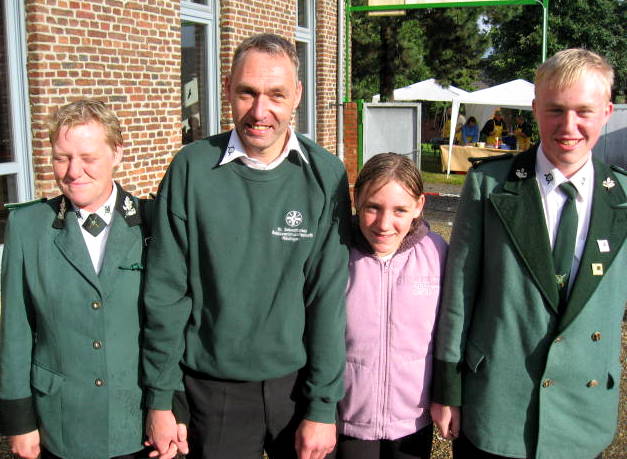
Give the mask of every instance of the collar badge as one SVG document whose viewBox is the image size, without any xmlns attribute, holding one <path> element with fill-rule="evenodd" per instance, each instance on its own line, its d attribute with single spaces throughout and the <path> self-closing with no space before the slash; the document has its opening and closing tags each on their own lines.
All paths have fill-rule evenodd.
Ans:
<svg viewBox="0 0 627 459">
<path fill-rule="evenodd" d="M 608 190 L 609 190 L 615 186 L 615 182 L 609 177 L 607 177 L 602 183 L 603 187 L 604 187 Z"/>
<path fill-rule="evenodd" d="M 235 147 L 231 145 L 229 145 L 227 149 L 227 154 L 230 155 L 234 153 Z"/>
<path fill-rule="evenodd" d="M 108 205 L 107 204 L 104 208 L 104 213 L 107 214 L 111 213 L 111 207 Z"/>
<path fill-rule="evenodd" d="M 520 179 L 524 179 L 527 178 L 528 175 L 525 169 L 526 168 L 520 168 L 515 171 L 515 175 Z"/>
<path fill-rule="evenodd" d="M 544 174 L 545 179 L 547 183 L 548 184 L 552 182 L 554 178 L 551 172 Z"/>
<path fill-rule="evenodd" d="M 125 217 L 127 217 L 135 215 L 137 211 L 136 210 L 132 201 L 129 196 L 125 196 L 124 202 L 123 209 L 125 213 Z"/>
<path fill-rule="evenodd" d="M 59 210 L 56 218 L 62 221 L 65 219 L 66 207 L 66 201 L 65 197 L 61 199 Z"/>
</svg>

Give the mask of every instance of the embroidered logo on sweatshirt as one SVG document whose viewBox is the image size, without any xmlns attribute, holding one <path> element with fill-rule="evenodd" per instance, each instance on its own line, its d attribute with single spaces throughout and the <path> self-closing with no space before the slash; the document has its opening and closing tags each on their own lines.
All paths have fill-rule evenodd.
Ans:
<svg viewBox="0 0 627 459">
<path fill-rule="evenodd" d="M 313 238 L 313 233 L 305 228 L 299 228 L 303 224 L 304 218 L 302 212 L 295 210 L 290 210 L 286 212 L 284 219 L 286 227 L 278 226 L 272 230 L 272 234 L 274 237 L 278 237 L 282 240 L 295 242 L 300 240 Z"/>
</svg>

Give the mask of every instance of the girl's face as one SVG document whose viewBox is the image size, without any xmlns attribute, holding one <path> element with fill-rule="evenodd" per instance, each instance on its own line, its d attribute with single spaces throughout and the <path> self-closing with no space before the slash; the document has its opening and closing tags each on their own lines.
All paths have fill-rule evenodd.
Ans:
<svg viewBox="0 0 627 459">
<path fill-rule="evenodd" d="M 382 186 L 378 183 L 371 182 L 366 184 L 358 197 L 358 203 L 359 225 L 362 233 L 368 241 L 376 256 L 381 257 L 388 255 L 396 251 L 411 228 L 412 221 L 421 214 L 425 199 L 423 194 L 417 199 L 402 185 L 393 179 Z"/>
</svg>

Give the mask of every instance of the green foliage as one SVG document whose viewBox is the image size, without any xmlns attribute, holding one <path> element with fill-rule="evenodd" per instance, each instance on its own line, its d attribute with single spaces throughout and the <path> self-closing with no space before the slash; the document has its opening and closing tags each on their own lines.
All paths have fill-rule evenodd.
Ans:
<svg viewBox="0 0 627 459">
<path fill-rule="evenodd" d="M 627 36 L 624 31 L 627 20 L 627 7 L 623 0 L 550 0 L 549 5 L 549 22 L 548 57 L 563 48 L 582 47 L 603 55 L 614 67 L 616 74 L 615 88 L 617 93 L 625 94 L 627 83 Z M 535 69 L 541 62 L 542 30 L 542 8 L 533 6 L 489 9 L 488 18 L 493 27 L 489 34 L 495 51 L 488 59 L 487 74 L 497 82 L 504 82 L 516 78 L 522 78 L 532 82 Z"/>
<path fill-rule="evenodd" d="M 483 8 L 472 8 L 406 10 L 405 16 L 392 16 L 372 17 L 363 12 L 351 14 L 352 34 L 352 99 L 369 99 L 376 93 L 382 94 L 382 100 L 390 99 L 394 89 L 433 77 L 445 86 L 452 84 L 469 89 L 471 83 L 477 79 L 483 55 L 489 43 L 485 34 L 479 31 L 477 20 Z M 363 0 L 353 4 L 364 4 Z"/>
</svg>

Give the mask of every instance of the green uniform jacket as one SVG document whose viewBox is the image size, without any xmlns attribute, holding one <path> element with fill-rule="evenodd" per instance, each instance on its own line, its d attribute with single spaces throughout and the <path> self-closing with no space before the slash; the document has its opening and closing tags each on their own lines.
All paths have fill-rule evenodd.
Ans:
<svg viewBox="0 0 627 459">
<path fill-rule="evenodd" d="M 593 458 L 611 442 L 616 426 L 620 376 L 621 325 L 627 294 L 627 253 L 624 242 L 627 227 L 626 176 L 594 159 L 594 191 L 590 223 L 586 244 L 565 312 L 557 315 L 558 294 L 549 239 L 535 173 L 536 150 L 532 149 L 513 158 L 487 161 L 468 173 L 451 240 L 437 340 L 433 387 L 435 402 L 462 407 L 462 432 L 480 449 L 503 456 L 537 458 Z"/>
<path fill-rule="evenodd" d="M 54 454 L 66 458 L 108 458 L 141 450 L 143 430 L 142 393 L 139 380 L 140 300 L 143 264 L 144 233 L 138 201 L 118 187 L 118 195 L 100 275 L 96 274 L 71 205 L 63 196 L 13 210 L 10 214 L 2 263 L 2 314 L 0 344 L 0 431 L 7 435 L 23 433 L 39 428 L 42 444 Z"/>
</svg>

